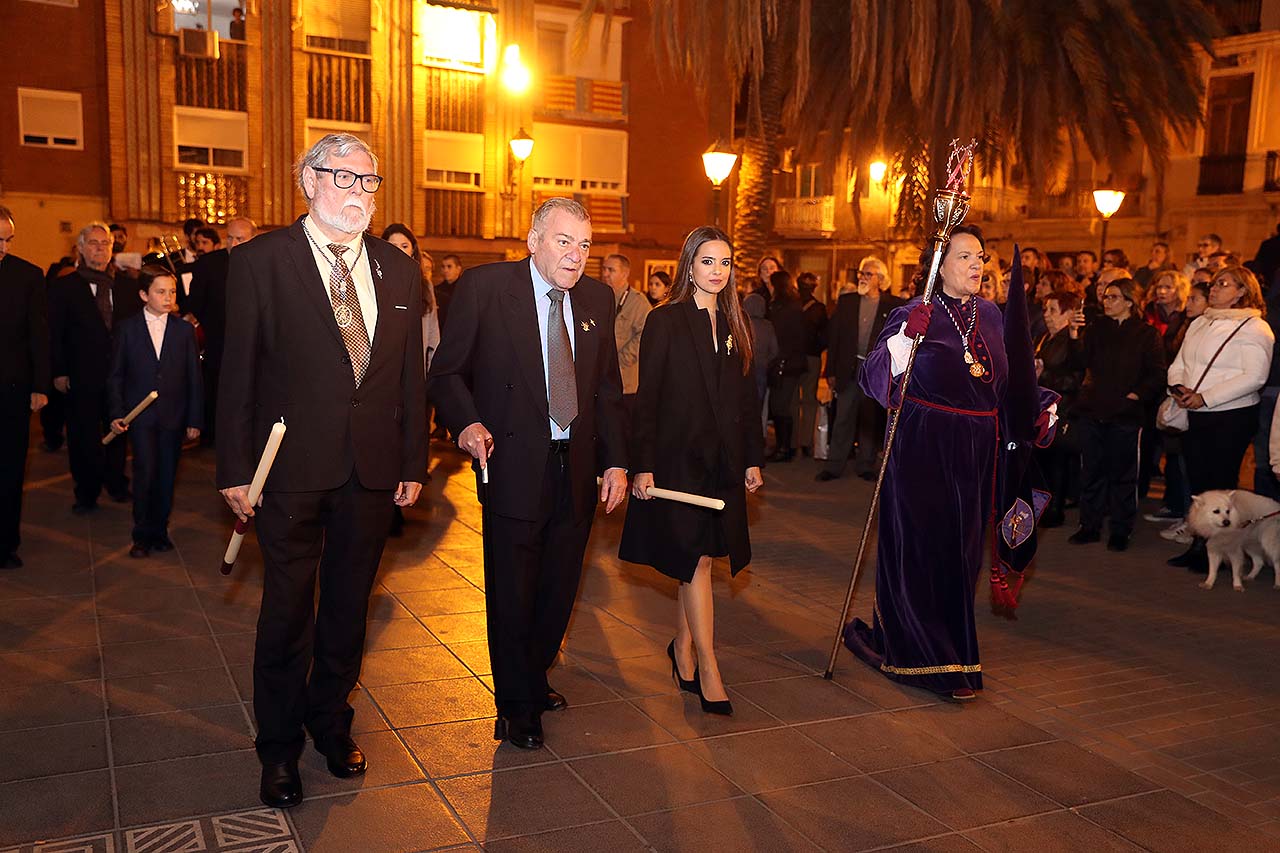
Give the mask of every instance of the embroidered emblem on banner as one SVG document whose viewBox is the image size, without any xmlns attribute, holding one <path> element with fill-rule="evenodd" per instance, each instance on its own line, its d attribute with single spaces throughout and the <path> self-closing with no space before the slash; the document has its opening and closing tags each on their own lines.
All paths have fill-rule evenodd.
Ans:
<svg viewBox="0 0 1280 853">
<path fill-rule="evenodd" d="M 1005 516 L 1001 524 L 1001 534 L 1007 546 L 1014 550 L 1027 541 L 1034 530 L 1035 524 L 1035 516 L 1031 507 L 1023 499 L 1018 498 Z"/>
</svg>

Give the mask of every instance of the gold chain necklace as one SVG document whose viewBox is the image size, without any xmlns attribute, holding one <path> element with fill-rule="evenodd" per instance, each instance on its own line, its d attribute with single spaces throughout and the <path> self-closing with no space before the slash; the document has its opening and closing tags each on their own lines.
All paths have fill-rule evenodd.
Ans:
<svg viewBox="0 0 1280 853">
<path fill-rule="evenodd" d="M 968 322 L 967 330 L 963 327 L 948 303 L 944 298 L 938 298 L 961 338 L 964 362 L 968 365 L 971 376 L 979 378 L 986 374 L 986 369 L 977 360 L 972 353 L 970 346 L 970 342 L 976 327 L 977 313 L 977 303 L 971 296 L 970 301 L 974 307 Z"/>
</svg>

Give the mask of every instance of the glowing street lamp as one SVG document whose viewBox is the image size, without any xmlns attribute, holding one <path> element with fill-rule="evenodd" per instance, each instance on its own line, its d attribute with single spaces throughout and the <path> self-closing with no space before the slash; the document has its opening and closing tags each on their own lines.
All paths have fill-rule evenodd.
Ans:
<svg viewBox="0 0 1280 853">
<path fill-rule="evenodd" d="M 876 160 L 869 165 L 868 176 L 873 183 L 881 183 L 884 179 L 887 172 L 887 164 L 883 161 Z"/>
<path fill-rule="evenodd" d="M 522 165 L 531 154 L 534 144 L 534 139 L 521 127 L 517 135 L 512 138 L 509 142 L 511 152 L 516 162 Z"/>
<path fill-rule="evenodd" d="M 509 44 L 504 50 L 501 73 L 501 82 L 505 89 L 512 95 L 520 95 L 526 92 L 531 84 L 531 70 L 522 62 L 519 44 Z"/>
<path fill-rule="evenodd" d="M 1101 245 L 1099 253 L 1100 260 L 1106 249 L 1107 232 L 1110 218 L 1117 212 L 1125 197 L 1125 192 L 1117 190 L 1100 189 L 1092 192 L 1096 209 L 1102 217 L 1103 221 L 1101 233 Z"/>
<path fill-rule="evenodd" d="M 720 226 L 721 195 L 722 191 L 721 185 L 726 180 L 736 164 L 738 156 L 722 139 L 718 140 L 702 154 L 705 174 L 713 184 L 714 222 L 716 228 Z"/>
</svg>

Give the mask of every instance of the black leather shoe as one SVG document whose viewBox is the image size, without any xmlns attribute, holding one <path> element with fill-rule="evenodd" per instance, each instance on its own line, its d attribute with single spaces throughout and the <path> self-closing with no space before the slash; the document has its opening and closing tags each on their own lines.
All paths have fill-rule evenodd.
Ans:
<svg viewBox="0 0 1280 853">
<path fill-rule="evenodd" d="M 1107 550 L 1114 552 L 1122 552 L 1127 550 L 1129 542 L 1129 535 L 1121 533 L 1114 533 L 1109 536 L 1108 541 L 1106 546 Z"/>
<path fill-rule="evenodd" d="M 836 479 L 840 476 L 824 469 L 816 474 L 814 480 L 820 482 L 827 482 Z"/>
<path fill-rule="evenodd" d="M 1081 527 L 1066 540 L 1071 544 L 1086 544 L 1097 543 L 1102 539 L 1099 530 Z"/>
<path fill-rule="evenodd" d="M 85 515 L 97 509 L 97 505 L 96 502 L 86 502 L 76 501 L 71 508 L 72 513 L 76 515 Z"/>
<path fill-rule="evenodd" d="M 263 764 L 260 791 L 260 799 L 265 805 L 275 808 L 290 808 L 301 803 L 303 798 L 301 781 L 296 760 L 273 764 Z"/>
<path fill-rule="evenodd" d="M 150 553 L 149 549 L 145 545 L 135 542 L 128 553 L 131 558 L 139 559 L 148 557 Z"/>
<path fill-rule="evenodd" d="M 563 710 L 568 707 L 567 699 L 561 694 L 553 689 L 548 688 L 545 707 L 547 711 L 558 711 Z"/>
<path fill-rule="evenodd" d="M 518 748 L 529 750 L 534 750 L 542 748 L 544 744 L 543 731 L 540 720 L 537 715 L 530 714 L 526 715 L 499 716 L 495 721 L 494 740 L 505 741 Z"/>
<path fill-rule="evenodd" d="M 693 679 L 686 680 L 680 676 L 674 650 L 674 639 L 668 646 L 667 653 L 672 663 L 672 672 L 673 678 L 677 685 L 681 690 L 701 696 L 700 683 L 700 679 L 696 667 Z"/>
<path fill-rule="evenodd" d="M 1207 548 L 1204 539 L 1196 537 L 1187 551 L 1166 561 L 1168 566 L 1185 568 L 1194 573 L 1207 573 L 1208 567 Z"/>
<path fill-rule="evenodd" d="M 326 759 L 327 767 L 332 775 L 339 778 L 350 778 L 364 773 L 367 768 L 367 761 L 362 751 L 349 735 L 343 735 L 324 738 L 315 742 L 315 747 Z"/>
<path fill-rule="evenodd" d="M 162 535 L 153 539 L 150 546 L 152 551 L 161 552 L 168 552 L 174 550 L 174 545 L 167 535 Z"/>
<path fill-rule="evenodd" d="M 873 471 L 868 471 L 857 474 L 857 476 L 861 479 L 865 481 L 871 482 L 876 480 L 877 476 L 877 472 Z"/>
</svg>

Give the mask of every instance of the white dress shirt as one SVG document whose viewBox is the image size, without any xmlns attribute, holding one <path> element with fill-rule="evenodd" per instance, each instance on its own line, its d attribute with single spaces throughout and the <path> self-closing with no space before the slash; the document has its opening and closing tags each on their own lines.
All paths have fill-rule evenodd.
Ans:
<svg viewBox="0 0 1280 853">
<path fill-rule="evenodd" d="M 372 343 L 376 326 L 378 310 L 367 247 L 362 245 L 362 237 L 358 236 L 349 242 L 340 242 L 349 249 L 342 255 L 351 272 L 369 341 Z M 327 247 L 331 241 L 322 234 L 309 215 L 303 219 L 303 226 L 309 238 L 309 245 L 325 288 L 326 299 L 330 299 L 329 282 L 335 258 Z"/>
<path fill-rule="evenodd" d="M 544 374 L 544 389 L 549 389 L 548 326 L 548 316 L 552 302 L 547 294 L 554 286 L 545 281 L 530 258 L 529 264 L 533 286 L 536 311 L 538 319 Z M 572 306 L 572 289 L 566 291 L 563 303 L 563 314 L 572 352 L 576 355 L 576 341 L 574 333 L 574 318 Z M 570 430 L 560 428 L 553 419 L 549 419 L 552 441 L 570 438 Z"/>
<path fill-rule="evenodd" d="M 144 308 L 144 315 L 148 332 L 152 342 L 157 359 L 160 360 L 166 328 L 169 318 L 169 314 L 155 315 L 150 308 Z"/>
</svg>

